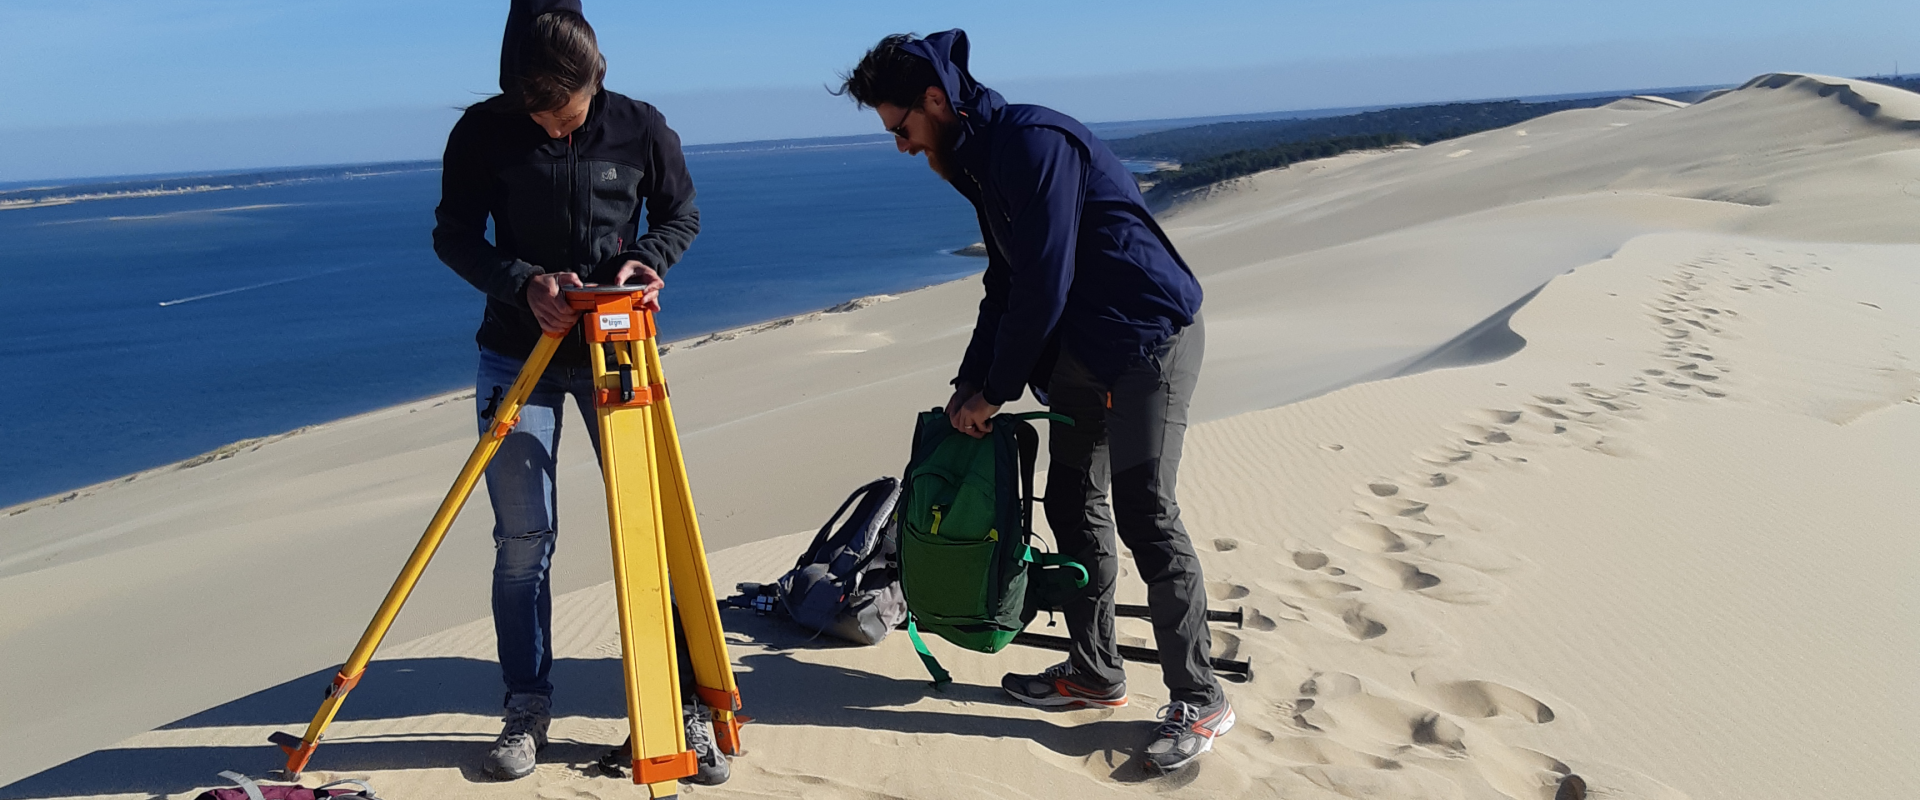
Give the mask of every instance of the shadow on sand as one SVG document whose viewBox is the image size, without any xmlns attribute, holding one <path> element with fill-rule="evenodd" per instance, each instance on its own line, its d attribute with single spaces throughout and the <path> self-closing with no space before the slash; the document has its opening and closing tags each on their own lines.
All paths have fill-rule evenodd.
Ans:
<svg viewBox="0 0 1920 800">
<path fill-rule="evenodd" d="M 793 725 L 1031 740 L 1055 752 L 1075 758 L 1101 754 L 1117 781 L 1145 780 L 1129 749 L 1147 737 L 1151 723 L 1105 719 L 1071 727 L 1051 721 L 938 711 L 900 710 L 934 692 L 926 680 L 897 678 L 854 669 L 808 663 L 791 657 L 792 650 L 837 646 L 780 621 L 732 613 L 725 619 L 728 629 L 770 649 L 741 659 L 738 678 L 747 713 L 757 725 Z M 171 795 L 216 782 L 218 771 L 231 770 L 261 776 L 285 763 L 279 750 L 263 741 L 259 745 L 114 748 L 96 751 L 0 788 L 0 800 L 73 797 L 101 794 Z M 342 710 L 339 721 L 392 719 L 444 714 L 496 715 L 500 711 L 499 668 L 493 661 L 448 657 L 375 661 Z M 457 767 L 468 781 L 488 781 L 479 768 L 489 739 L 468 734 L 409 733 L 404 736 L 330 736 L 315 756 L 313 768 L 337 773 Z M 273 727 L 298 734 L 305 728 L 335 670 L 330 667 L 162 726 L 159 731 L 238 727 Z M 619 659 L 558 659 L 553 670 L 556 715 L 619 719 L 625 715 Z M 591 743 L 556 739 L 541 754 L 542 762 L 572 764 L 584 769 L 618 742 Z M 939 694 L 955 701 L 993 705 L 1011 703 L 997 687 L 953 685 Z M 1191 768 L 1170 780 L 1183 785 L 1198 775 Z"/>
</svg>

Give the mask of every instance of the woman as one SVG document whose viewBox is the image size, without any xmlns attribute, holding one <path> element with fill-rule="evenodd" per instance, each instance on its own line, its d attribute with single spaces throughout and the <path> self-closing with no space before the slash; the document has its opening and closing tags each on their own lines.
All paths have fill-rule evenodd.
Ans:
<svg viewBox="0 0 1920 800">
<path fill-rule="evenodd" d="M 550 568 L 557 530 L 555 470 L 563 404 L 570 395 L 585 418 L 593 419 L 591 374 L 564 288 L 590 283 L 644 285 L 646 305 L 657 310 L 663 274 L 678 261 L 699 231 L 699 215 L 677 136 L 654 107 L 602 88 L 606 64 L 577 0 L 513 0 L 502 46 L 501 94 L 468 108 L 449 136 L 443 164 L 443 191 L 433 235 L 435 252 L 453 270 L 487 295 L 485 314 L 476 336 L 480 354 L 475 403 L 482 431 L 544 331 L 570 331 L 486 472 L 496 544 L 492 605 L 506 695 L 505 727 L 484 762 L 489 775 L 517 779 L 533 772 L 537 751 L 546 744 L 553 695 Z M 715 746 L 705 709 L 695 702 L 686 709 L 688 746 L 700 753 L 701 772 L 692 781 L 711 785 L 725 780 L 729 765 Z M 598 452 L 598 430 L 589 425 L 588 436 Z"/>
</svg>

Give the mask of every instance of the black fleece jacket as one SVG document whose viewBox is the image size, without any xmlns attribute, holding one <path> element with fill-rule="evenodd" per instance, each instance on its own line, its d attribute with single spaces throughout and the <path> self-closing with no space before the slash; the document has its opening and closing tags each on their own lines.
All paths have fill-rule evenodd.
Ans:
<svg viewBox="0 0 1920 800">
<path fill-rule="evenodd" d="M 542 331 L 523 294 L 529 279 L 541 273 L 571 272 L 590 282 L 610 282 L 620 264 L 635 259 L 664 275 L 680 259 L 700 229 L 694 189 L 677 136 L 654 107 L 604 89 L 594 96 L 586 122 L 566 139 L 552 139 L 505 95 L 471 106 L 451 131 L 443 161 L 443 189 L 433 234 L 435 253 L 456 273 L 487 295 L 486 311 L 475 340 L 483 347 L 521 359 L 530 354 Z M 531 19 L 550 10 L 580 10 L 577 1 L 514 0 L 503 45 L 502 85 L 509 87 L 521 39 Z M 585 346 L 568 343 L 555 356 L 555 364 L 584 364 Z M 486 237 L 489 216 L 494 226 L 492 242 Z"/>
</svg>

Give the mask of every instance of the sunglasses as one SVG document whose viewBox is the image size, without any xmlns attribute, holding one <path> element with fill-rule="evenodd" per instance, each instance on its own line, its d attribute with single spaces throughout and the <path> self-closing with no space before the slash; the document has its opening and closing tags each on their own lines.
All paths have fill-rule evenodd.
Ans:
<svg viewBox="0 0 1920 800">
<path fill-rule="evenodd" d="M 906 113 L 902 116 L 899 122 L 886 128 L 888 132 L 901 139 L 908 139 L 909 135 L 906 129 L 906 124 L 912 113 L 921 109 L 916 107 L 908 109 Z"/>
</svg>

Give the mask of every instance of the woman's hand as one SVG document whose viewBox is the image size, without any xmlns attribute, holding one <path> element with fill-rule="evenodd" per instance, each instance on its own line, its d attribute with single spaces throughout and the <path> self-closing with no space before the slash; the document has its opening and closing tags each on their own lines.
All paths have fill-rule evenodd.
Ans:
<svg viewBox="0 0 1920 800">
<path fill-rule="evenodd" d="M 664 280 L 656 271 L 637 260 L 629 260 L 622 265 L 614 280 L 614 285 L 620 286 L 635 285 L 642 287 L 646 290 L 642 297 L 640 304 L 645 310 L 656 312 L 660 311 L 659 295 L 664 286 Z"/>
<path fill-rule="evenodd" d="M 583 286 L 578 276 L 568 272 L 536 275 L 527 283 L 526 294 L 529 305 L 544 331 L 551 334 L 566 333 L 577 321 L 581 312 L 572 308 L 564 294 L 565 289 Z"/>
</svg>

